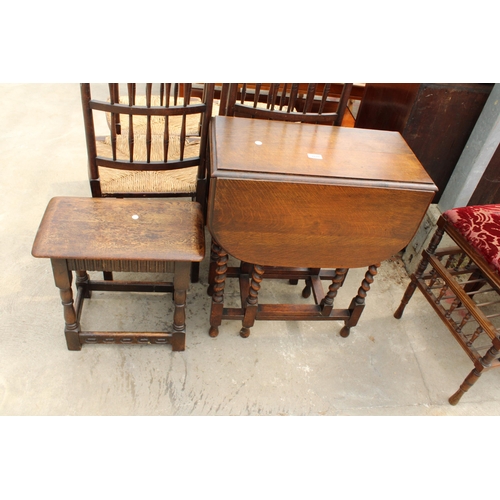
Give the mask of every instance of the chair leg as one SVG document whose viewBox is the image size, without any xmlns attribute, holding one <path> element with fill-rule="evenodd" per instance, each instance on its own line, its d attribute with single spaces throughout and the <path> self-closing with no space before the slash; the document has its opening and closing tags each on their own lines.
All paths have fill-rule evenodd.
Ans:
<svg viewBox="0 0 500 500">
<path fill-rule="evenodd" d="M 492 361 L 499 355 L 499 350 L 493 345 L 479 361 L 480 362 L 470 373 L 466 378 L 456 393 L 452 395 L 449 399 L 449 403 L 452 405 L 456 405 L 460 400 L 463 395 L 472 387 L 481 375 L 483 370 L 490 367 Z"/>
<path fill-rule="evenodd" d="M 401 318 L 405 308 L 417 287 L 417 282 L 426 270 L 428 263 L 428 259 L 423 255 L 416 272 L 412 277 L 412 279 L 405 292 L 399 307 L 394 314 L 394 316 L 397 320 Z M 429 254 L 433 255 L 443 236 L 444 230 L 438 227 L 435 232 L 426 251 Z"/>
<path fill-rule="evenodd" d="M 200 263 L 198 262 L 193 262 L 191 265 L 191 275 L 190 277 L 191 283 L 197 283 L 199 280 L 199 275 Z"/>
<path fill-rule="evenodd" d="M 310 277 L 309 277 L 305 279 L 305 285 L 301 293 L 301 296 L 304 298 L 309 298 L 311 294 L 312 286 L 312 282 Z"/>
<path fill-rule="evenodd" d="M 463 395 L 471 388 L 481 375 L 481 372 L 474 368 L 466 378 L 456 393 L 451 396 L 448 401 L 452 405 L 457 405 Z"/>
</svg>

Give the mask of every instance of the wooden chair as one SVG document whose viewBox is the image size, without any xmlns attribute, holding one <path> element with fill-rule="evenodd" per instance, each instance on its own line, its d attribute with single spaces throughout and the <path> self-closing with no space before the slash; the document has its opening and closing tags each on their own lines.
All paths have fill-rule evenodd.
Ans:
<svg viewBox="0 0 500 500">
<path fill-rule="evenodd" d="M 340 94 L 338 94 L 338 85 L 327 83 L 267 83 L 244 84 L 233 83 L 224 84 L 221 93 L 221 106 L 220 115 L 276 120 L 341 126 L 353 85 L 353 83 L 343 84 Z"/>
<path fill-rule="evenodd" d="M 206 160 L 208 127 L 213 105 L 213 84 L 204 84 L 202 98 L 194 97 L 191 83 L 177 84 L 126 84 L 108 83 L 107 97 L 99 100 L 92 97 L 91 84 L 81 83 L 81 92 L 88 156 L 88 170 L 92 197 L 190 197 L 201 204 L 203 213 L 206 214 L 207 182 L 207 171 Z M 103 136 L 96 135 L 96 123 L 100 120 L 108 125 L 109 132 Z M 193 264 L 192 281 L 198 281 L 198 264 Z"/>
<path fill-rule="evenodd" d="M 466 378 L 456 393 L 449 398 L 449 404 L 456 405 L 465 392 L 474 384 L 484 371 L 500 366 L 498 357 L 500 349 L 499 297 L 500 291 L 500 205 L 486 205 L 456 208 L 444 212 L 438 221 L 435 233 L 427 249 L 423 251 L 422 259 L 416 271 L 411 277 L 411 281 L 394 316 L 400 320 L 404 310 L 417 287 L 422 292 L 451 333 L 473 362 L 474 368 Z M 439 246 L 444 235 L 448 235 L 455 245 L 448 247 Z"/>
<path fill-rule="evenodd" d="M 339 84 L 323 83 L 227 83 L 222 85 L 220 92 L 220 104 L 219 115 L 261 119 L 270 120 L 340 126 L 347 108 L 348 101 L 353 87 L 352 83 L 343 84 L 339 89 Z M 299 279 L 305 278 L 305 286 L 301 294 L 305 298 L 310 297 L 314 282 L 321 280 L 331 280 L 335 274 L 334 270 L 307 269 L 266 268 L 265 277 L 271 279 L 286 279 L 292 284 L 297 284 Z M 238 277 L 248 274 L 249 263 L 241 263 L 239 267 L 230 267 L 226 277 Z M 217 256 L 212 253 L 212 262 L 209 274 L 209 282 L 213 283 L 215 276 L 216 262 Z M 213 295 L 213 286 L 209 285 L 208 291 L 209 295 Z"/>
</svg>

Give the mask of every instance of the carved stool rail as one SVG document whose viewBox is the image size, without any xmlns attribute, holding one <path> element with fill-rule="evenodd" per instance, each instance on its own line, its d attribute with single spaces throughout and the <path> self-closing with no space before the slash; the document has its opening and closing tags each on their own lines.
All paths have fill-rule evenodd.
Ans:
<svg viewBox="0 0 500 500">
<path fill-rule="evenodd" d="M 204 256 L 203 215 L 199 203 L 158 199 L 125 199 L 56 197 L 49 202 L 35 239 L 32 251 L 34 257 L 51 259 L 55 283 L 60 290 L 64 313 L 66 342 L 69 350 L 80 350 L 83 343 L 147 343 L 170 344 L 175 352 L 185 349 L 185 308 L 191 262 L 200 262 Z M 90 299 L 92 290 L 107 291 L 163 292 L 173 294 L 174 304 L 173 327 L 171 332 L 113 332 L 81 331 L 80 319 L 85 297 Z M 173 282 L 115 281 L 99 281 L 91 280 L 87 271 L 103 271 L 157 273 L 174 273 Z M 74 302 L 72 286 L 73 272 L 75 270 L 77 295 Z"/>
<path fill-rule="evenodd" d="M 449 404 L 456 405 L 465 392 L 474 384 L 484 371 L 500 366 L 498 358 L 500 347 L 500 275 L 500 204 L 457 208 L 445 211 L 438 221 L 436 231 L 427 249 L 422 252 L 423 257 L 415 273 L 411 276 L 411 281 L 394 316 L 399 319 L 417 287 L 423 294 L 455 338 L 473 362 L 474 368 L 466 378 L 456 393 L 449 398 Z M 447 248 L 438 247 L 445 233 L 458 245 Z"/>
</svg>

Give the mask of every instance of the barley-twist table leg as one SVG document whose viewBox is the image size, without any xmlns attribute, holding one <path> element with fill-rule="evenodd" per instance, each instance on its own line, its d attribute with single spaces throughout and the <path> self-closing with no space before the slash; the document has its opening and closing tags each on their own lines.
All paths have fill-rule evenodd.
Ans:
<svg viewBox="0 0 500 500">
<path fill-rule="evenodd" d="M 348 309 L 351 311 L 350 318 L 345 322 L 345 326 L 341 330 L 340 335 L 343 337 L 347 337 L 350 332 L 350 328 L 356 325 L 365 306 L 365 299 L 370 287 L 374 280 L 374 276 L 377 274 L 377 270 L 380 265 L 379 263 L 369 266 L 367 271 L 356 296 L 352 301 Z"/>
<path fill-rule="evenodd" d="M 250 334 L 250 329 L 254 324 L 258 306 L 258 292 L 260 289 L 260 283 L 262 282 L 264 271 L 263 267 L 258 265 L 253 265 L 250 286 L 246 300 L 245 311 L 240 332 L 240 337 L 247 338 Z"/>
<path fill-rule="evenodd" d="M 348 269 L 346 268 L 337 268 L 335 271 L 335 275 L 332 279 L 332 283 L 329 285 L 329 289 L 325 297 L 322 301 L 320 305 L 321 309 L 321 314 L 324 316 L 329 316 L 333 308 L 335 298 L 337 294 L 339 289 L 342 285 L 345 279 Z"/>
<path fill-rule="evenodd" d="M 216 337 L 219 332 L 219 327 L 222 321 L 222 316 L 224 300 L 224 291 L 227 267 L 228 256 L 227 252 L 214 241 L 212 244 L 212 251 L 214 256 L 216 256 L 215 261 L 214 268 L 212 301 L 211 306 L 209 335 L 212 337 Z"/>
</svg>

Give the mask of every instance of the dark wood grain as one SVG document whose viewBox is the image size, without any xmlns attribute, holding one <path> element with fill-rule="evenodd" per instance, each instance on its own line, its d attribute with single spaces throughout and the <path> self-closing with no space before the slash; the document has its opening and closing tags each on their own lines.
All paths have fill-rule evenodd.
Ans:
<svg viewBox="0 0 500 500">
<path fill-rule="evenodd" d="M 238 259 L 263 265 L 305 267 L 363 267 L 388 258 L 405 247 L 414 235 L 433 196 L 435 187 L 427 174 L 398 133 L 271 122 L 224 117 L 217 117 L 212 121 L 213 133 L 212 181 L 207 222 L 212 235 L 225 250 Z M 307 158 L 310 152 L 322 155 L 322 160 Z M 263 146 L 254 145 L 257 138 L 262 140 Z"/>
<path fill-rule="evenodd" d="M 344 320 L 341 335 L 345 337 L 357 323 L 365 305 L 365 299 L 380 262 L 400 251 L 413 237 L 434 195 L 436 187 L 399 133 L 351 129 L 220 116 L 211 121 L 211 177 L 207 224 L 213 239 L 208 292 L 212 295 L 210 336 L 217 336 L 222 319 L 242 320 L 241 337 L 247 337 L 255 320 Z M 302 295 L 305 299 L 313 292 L 315 305 L 259 304 L 259 289 L 265 282 L 268 269 L 270 277 L 293 280 L 307 278 Z M 368 270 L 355 296 L 347 309 L 334 308 L 333 303 L 349 268 L 367 266 Z M 241 308 L 224 308 L 225 279 L 232 277 L 239 278 Z M 324 294 L 320 281 L 325 278 L 322 268 L 338 268 L 327 276 L 333 281 L 328 293 Z M 227 268 L 228 254 L 242 261 L 239 268 Z"/>
<path fill-rule="evenodd" d="M 175 200 L 141 199 L 134 200 L 99 198 L 91 201 L 87 198 L 57 197 L 50 200 L 35 240 L 32 253 L 36 257 L 75 259 L 92 259 L 150 261 L 202 261 L 204 254 L 203 221 L 199 204 Z"/>
<path fill-rule="evenodd" d="M 494 84 L 459 83 L 368 83 L 357 116 L 355 126 L 360 128 L 397 131 L 401 133 L 438 188 L 433 201 L 438 202 L 464 149 Z"/>
<path fill-rule="evenodd" d="M 84 343 L 169 343 L 173 350 L 184 350 L 186 330 L 186 296 L 189 285 L 189 269 L 193 262 L 201 262 L 205 253 L 203 215 L 199 203 L 182 201 L 153 199 L 129 199 L 56 197 L 49 202 L 33 244 L 32 253 L 34 257 L 51 259 L 55 283 L 60 292 L 65 324 L 64 332 L 69 350 L 80 350 Z M 112 332 L 82 331 L 80 320 L 85 299 L 91 299 L 93 290 L 112 292 L 160 292 L 173 293 L 174 307 L 173 325 L 170 332 Z M 89 279 L 88 270 L 110 272 L 126 272 L 173 273 L 173 281 L 125 281 Z M 76 300 L 73 299 L 73 270 L 76 274 Z"/>
</svg>

